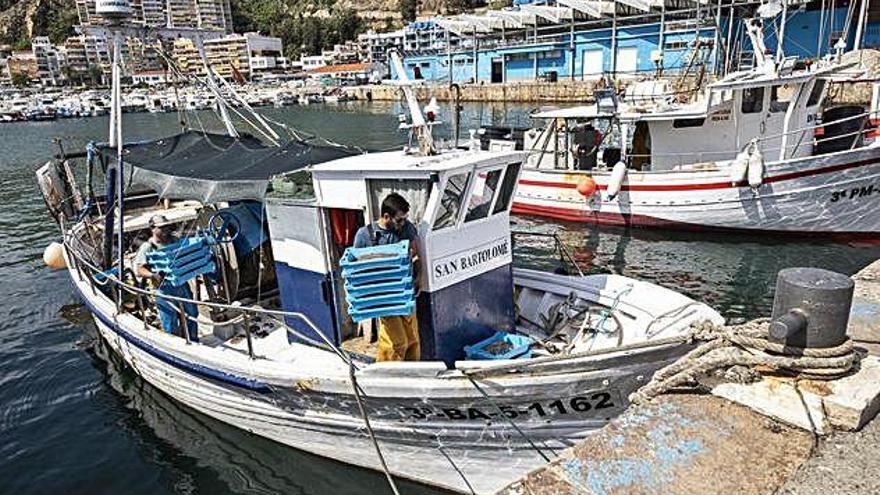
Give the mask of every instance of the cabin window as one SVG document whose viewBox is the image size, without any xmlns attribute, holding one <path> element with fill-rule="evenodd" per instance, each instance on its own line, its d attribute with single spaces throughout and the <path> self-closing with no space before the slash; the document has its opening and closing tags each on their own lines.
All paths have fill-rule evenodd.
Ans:
<svg viewBox="0 0 880 495">
<path fill-rule="evenodd" d="M 690 118 L 686 119 L 675 119 L 673 122 L 673 128 L 681 128 L 702 127 L 705 121 L 705 118 Z"/>
<path fill-rule="evenodd" d="M 787 85 L 778 85 L 771 88 L 770 106 L 769 107 L 770 111 L 777 113 L 786 111 L 794 95 L 794 87 L 786 84 Z"/>
<path fill-rule="evenodd" d="M 756 88 L 747 88 L 742 91 L 742 97 L 741 110 L 743 114 L 757 113 L 762 111 L 763 107 L 764 87 L 758 87 Z"/>
<path fill-rule="evenodd" d="M 397 193 L 404 197 L 410 206 L 408 217 L 412 223 L 417 224 L 423 219 L 429 196 L 430 196 L 432 183 L 427 179 L 368 179 L 367 184 L 372 215 L 377 218 L 381 215 L 381 202 L 391 193 Z"/>
<path fill-rule="evenodd" d="M 807 103 L 807 107 L 818 105 L 824 93 L 825 85 L 825 80 L 816 80 L 814 84 L 810 94 Z"/>
<path fill-rule="evenodd" d="M 311 173 L 305 170 L 301 170 L 278 177 L 271 181 L 271 186 L 274 193 L 285 198 L 300 200 L 314 200 L 315 198 L 313 181 Z"/>
<path fill-rule="evenodd" d="M 494 208 L 492 213 L 495 214 L 507 210 L 515 188 L 520 171 L 521 165 L 520 163 L 514 163 L 509 165 L 503 179 Z"/>
<path fill-rule="evenodd" d="M 487 217 L 500 180 L 502 169 L 497 169 L 487 172 L 480 172 L 476 175 L 474 185 L 465 219 L 465 223 Z"/>
<path fill-rule="evenodd" d="M 433 226 L 433 230 L 438 230 L 455 225 L 459 215 L 462 201 L 470 179 L 470 173 L 462 173 L 451 176 L 448 180 L 440 201 L 440 205 L 436 219 Z"/>
</svg>

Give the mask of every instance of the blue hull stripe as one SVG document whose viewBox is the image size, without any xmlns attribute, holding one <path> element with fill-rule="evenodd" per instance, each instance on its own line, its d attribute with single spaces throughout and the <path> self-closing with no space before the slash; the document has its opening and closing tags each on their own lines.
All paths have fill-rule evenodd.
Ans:
<svg viewBox="0 0 880 495">
<path fill-rule="evenodd" d="M 212 368 L 185 360 L 161 350 L 138 338 L 134 335 L 126 331 L 98 310 L 96 306 L 88 300 L 76 284 L 74 284 L 81 299 L 89 309 L 99 320 L 132 345 L 158 359 L 177 368 L 199 376 L 261 393 L 271 392 L 269 386 L 263 382 L 234 375 Z"/>
</svg>

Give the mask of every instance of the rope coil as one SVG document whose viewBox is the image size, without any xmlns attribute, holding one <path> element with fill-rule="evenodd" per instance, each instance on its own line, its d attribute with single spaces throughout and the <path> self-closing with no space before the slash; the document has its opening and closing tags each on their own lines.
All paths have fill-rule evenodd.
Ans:
<svg viewBox="0 0 880 495">
<path fill-rule="evenodd" d="M 657 371 L 647 385 L 630 395 L 629 399 L 632 404 L 641 404 L 679 387 L 696 384 L 714 372 L 725 370 L 720 376 L 722 380 L 733 381 L 744 374 L 738 371 L 745 368 L 753 372 L 792 374 L 800 378 L 823 380 L 835 379 L 850 372 L 859 359 L 850 339 L 837 346 L 828 348 L 809 348 L 793 347 L 770 341 L 768 337 L 769 319 L 764 318 L 734 327 L 719 327 L 707 322 L 694 325 L 690 335 L 692 341 L 703 341 L 700 345 L 673 363 Z"/>
</svg>

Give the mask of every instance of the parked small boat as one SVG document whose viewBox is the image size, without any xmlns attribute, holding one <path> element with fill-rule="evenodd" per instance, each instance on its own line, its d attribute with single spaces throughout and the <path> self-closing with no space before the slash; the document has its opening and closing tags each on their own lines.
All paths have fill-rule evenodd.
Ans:
<svg viewBox="0 0 880 495">
<path fill-rule="evenodd" d="M 754 69 L 733 73 L 709 85 L 697 103 L 677 103 L 670 97 L 636 98 L 618 103 L 612 91 L 600 91 L 596 105 L 538 112 L 532 116 L 549 122 L 544 128 L 525 131 L 520 145 L 536 153 L 522 172 L 513 212 L 605 225 L 684 229 L 788 233 L 818 233 L 875 238 L 880 230 L 880 152 L 874 129 L 880 112 L 880 87 L 875 82 L 874 99 L 869 109 L 857 105 L 821 109 L 829 84 L 851 77 L 851 67 L 827 60 L 796 71 L 794 59 L 777 60 L 764 49 L 760 23 L 750 22 L 750 33 L 758 59 Z M 495 142 L 495 146 L 514 146 L 508 137 Z"/>
</svg>

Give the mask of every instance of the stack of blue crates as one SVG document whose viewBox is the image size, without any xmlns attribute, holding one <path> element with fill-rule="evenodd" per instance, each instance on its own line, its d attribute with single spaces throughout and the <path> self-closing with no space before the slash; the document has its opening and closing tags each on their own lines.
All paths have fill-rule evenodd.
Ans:
<svg viewBox="0 0 880 495">
<path fill-rule="evenodd" d="M 350 316 L 356 322 L 373 318 L 398 315 L 408 315 L 412 313 L 415 305 L 412 263 L 409 254 L 409 241 L 405 240 L 398 243 L 361 248 L 347 248 L 340 262 L 345 283 L 346 297 Z"/>
<path fill-rule="evenodd" d="M 212 252 L 206 238 L 202 236 L 185 238 L 162 248 L 147 253 L 147 261 L 152 271 L 164 274 L 164 282 L 179 287 L 199 275 L 204 274 L 214 273 L 216 269 Z"/>
</svg>

